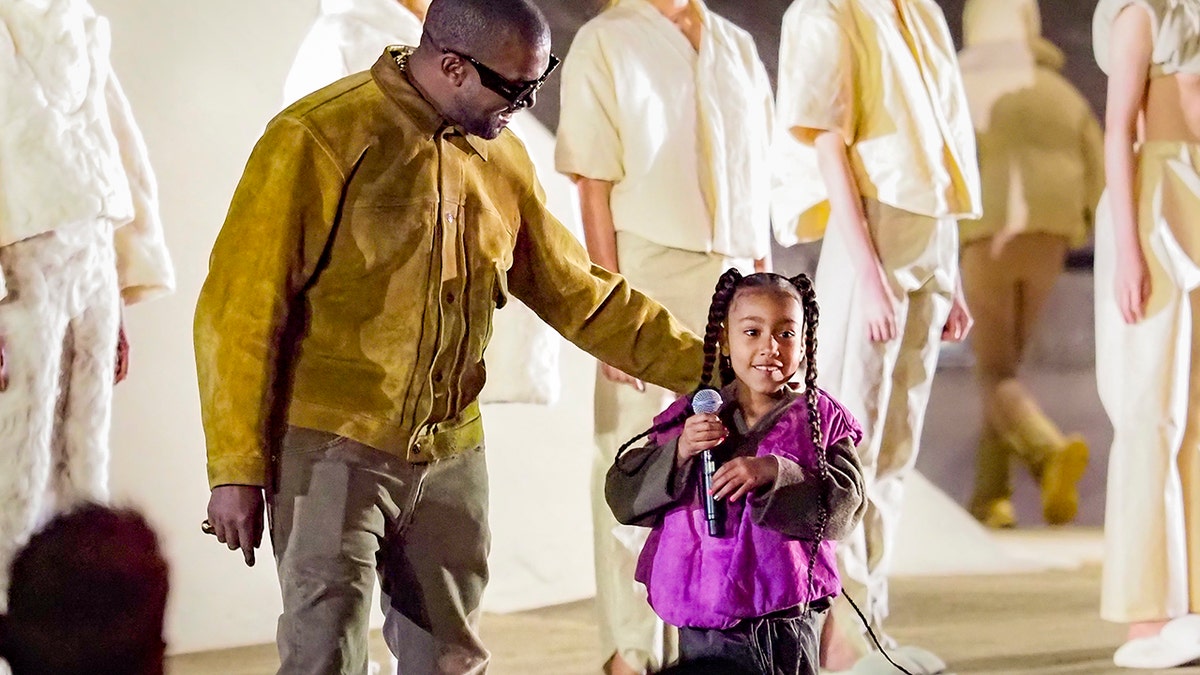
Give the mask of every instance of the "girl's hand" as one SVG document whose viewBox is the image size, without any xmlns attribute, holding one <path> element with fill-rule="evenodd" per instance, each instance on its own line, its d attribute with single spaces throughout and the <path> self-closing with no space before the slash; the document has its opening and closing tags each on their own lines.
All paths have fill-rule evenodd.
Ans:
<svg viewBox="0 0 1200 675">
<path fill-rule="evenodd" d="M 688 460 L 703 451 L 718 446 L 726 437 L 728 432 L 716 414 L 707 413 L 693 415 L 686 420 L 685 425 L 677 446 L 676 465 L 681 466 Z"/>
<path fill-rule="evenodd" d="M 738 457 L 726 463 L 719 468 L 714 476 L 712 487 L 714 497 L 719 500 L 728 497 L 729 501 L 736 501 L 757 488 L 773 483 L 777 479 L 779 467 L 778 462 L 773 456 L 764 457 Z"/>
<path fill-rule="evenodd" d="M 1152 290 L 1150 276 L 1145 258 L 1140 249 L 1135 252 L 1122 253 L 1118 259 L 1115 282 L 1115 291 L 1117 304 L 1125 322 L 1131 325 L 1139 322 L 1145 318 L 1145 308 Z"/>
</svg>

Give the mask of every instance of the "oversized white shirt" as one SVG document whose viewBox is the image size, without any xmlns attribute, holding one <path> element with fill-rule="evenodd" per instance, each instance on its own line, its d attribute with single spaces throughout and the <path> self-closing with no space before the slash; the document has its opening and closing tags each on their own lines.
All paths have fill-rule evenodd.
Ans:
<svg viewBox="0 0 1200 675">
<path fill-rule="evenodd" d="M 615 228 L 663 246 L 697 252 L 713 252 L 735 258 L 763 258 L 769 252 L 770 145 L 773 111 L 770 83 L 750 35 L 696 1 L 704 25 L 698 53 L 679 29 L 645 0 L 623 0 L 581 27 L 564 62 L 556 166 L 564 174 L 616 183 L 610 199 Z"/>
<path fill-rule="evenodd" d="M 822 237 L 829 215 L 828 199 L 812 143 L 819 131 L 839 131 L 847 141 L 850 164 L 862 195 L 912 213 L 933 217 L 967 218 L 981 215 L 981 192 L 973 127 L 954 48 L 943 13 L 933 0 L 795 0 L 784 16 L 780 60 L 773 202 L 773 221 L 779 241 L 788 244 Z"/>
<path fill-rule="evenodd" d="M 111 33 L 106 19 L 98 16 L 86 0 L 0 0 L 0 247 L 67 226 L 93 224 L 98 227 L 113 226 L 119 288 L 127 305 L 174 290 L 174 272 L 162 234 L 156 184 L 143 139 L 109 61 Z M 0 269 L 0 298 L 8 293 Z"/>
<path fill-rule="evenodd" d="M 322 0 L 320 14 L 301 45 L 285 85 L 284 100 L 288 104 L 347 75 L 369 69 L 389 44 L 418 45 L 422 31 L 422 20 L 395 0 Z M 480 395 L 480 403 L 516 403 L 549 404 L 558 400 L 560 390 L 559 361 L 562 339 L 522 303 L 512 298 L 503 311 L 497 312 L 493 334 L 487 349 L 489 379 Z M 508 128 L 524 142 L 545 191 L 548 209 L 581 240 L 582 226 L 574 185 L 553 170 L 554 135 L 526 110 L 514 115 Z"/>
</svg>

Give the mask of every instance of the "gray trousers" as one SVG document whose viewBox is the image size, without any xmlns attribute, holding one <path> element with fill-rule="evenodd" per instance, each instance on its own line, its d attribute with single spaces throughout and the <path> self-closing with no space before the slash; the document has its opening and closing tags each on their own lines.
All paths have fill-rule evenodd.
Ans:
<svg viewBox="0 0 1200 675">
<path fill-rule="evenodd" d="M 684 664 L 715 658 L 727 661 L 729 665 L 726 672 L 731 674 L 739 668 L 744 672 L 766 675 L 817 675 L 819 656 L 818 634 L 821 617 L 830 604 L 824 599 L 812 607 L 786 610 L 762 617 L 747 619 L 728 629 L 679 628 L 680 661 Z"/>
<path fill-rule="evenodd" d="M 368 625 L 375 575 L 382 582 L 386 640 L 404 675 L 459 675 L 484 673 L 490 658 L 477 633 L 481 597 L 488 578 L 487 557 L 491 540 L 487 521 L 488 487 L 483 447 L 432 464 L 415 464 L 334 434 L 290 426 L 282 443 L 276 489 L 270 500 L 271 534 L 284 603 L 277 634 L 282 674 L 365 675 L 368 667 Z"/>
</svg>

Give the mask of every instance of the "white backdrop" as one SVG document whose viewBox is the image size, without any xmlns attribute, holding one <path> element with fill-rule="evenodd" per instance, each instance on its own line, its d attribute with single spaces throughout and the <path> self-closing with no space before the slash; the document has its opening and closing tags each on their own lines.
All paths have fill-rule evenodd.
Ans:
<svg viewBox="0 0 1200 675">
<path fill-rule="evenodd" d="M 112 480 L 115 500 L 143 508 L 159 531 L 173 566 L 168 636 L 174 653 L 272 641 L 279 608 L 278 592 L 268 544 L 254 570 L 198 531 L 208 495 L 191 338 L 192 313 L 211 247 L 249 151 L 270 116 L 278 109 L 283 80 L 292 55 L 316 9 L 316 0 L 205 0 L 93 0 L 97 10 L 112 20 L 115 64 L 143 131 L 159 178 L 166 235 L 178 271 L 179 289 L 174 296 L 131 309 L 127 317 L 132 349 L 131 378 L 118 388 L 114 414 Z M 485 603 L 490 611 L 507 611 L 582 598 L 593 594 L 587 475 L 591 460 L 591 415 L 592 361 L 572 347 L 563 352 L 563 402 L 553 407 L 504 406 L 485 409 L 492 483 L 492 581 Z"/>
</svg>

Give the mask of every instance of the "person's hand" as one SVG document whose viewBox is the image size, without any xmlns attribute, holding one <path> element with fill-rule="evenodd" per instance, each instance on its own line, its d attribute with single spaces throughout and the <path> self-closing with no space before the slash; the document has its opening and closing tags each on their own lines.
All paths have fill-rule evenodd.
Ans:
<svg viewBox="0 0 1200 675">
<path fill-rule="evenodd" d="M 722 465 L 715 473 L 712 484 L 712 491 L 716 500 L 727 499 L 735 502 L 757 488 L 774 483 L 778 476 L 779 466 L 778 462 L 773 456 L 763 457 L 738 457 Z"/>
<path fill-rule="evenodd" d="M 129 345 L 125 329 L 123 316 L 120 321 L 118 333 L 114 384 L 119 384 L 127 378 L 129 365 Z"/>
<path fill-rule="evenodd" d="M 870 280 L 864 285 L 863 304 L 862 308 L 869 337 L 873 342 L 887 342 L 898 336 L 896 313 L 896 308 L 899 302 L 881 270 L 877 270 L 871 276 Z"/>
<path fill-rule="evenodd" d="M 693 457 L 701 452 L 715 447 L 725 440 L 728 432 L 718 416 L 711 413 L 702 413 L 693 415 L 687 419 L 677 445 L 676 462 L 677 466 L 681 466 Z"/>
<path fill-rule="evenodd" d="M 960 290 L 953 295 L 951 308 L 941 336 L 942 340 L 950 342 L 961 342 L 969 333 L 973 325 L 973 319 L 971 315 L 964 296 Z"/>
<path fill-rule="evenodd" d="M 264 498 L 262 488 L 256 486 L 238 485 L 221 485 L 212 490 L 208 507 L 208 521 L 217 540 L 227 545 L 230 550 L 241 550 L 248 566 L 254 566 L 254 549 L 260 545 L 264 527 Z"/>
<path fill-rule="evenodd" d="M 6 338 L 0 334 L 0 392 L 7 391 L 9 382 L 7 351 L 7 345 Z"/>
<path fill-rule="evenodd" d="M 619 384 L 625 384 L 631 386 L 640 392 L 645 392 L 645 385 L 643 381 L 630 375 L 619 369 L 605 363 L 600 363 L 600 371 L 603 377 L 612 382 Z"/>
<path fill-rule="evenodd" d="M 1134 252 L 1124 252 L 1119 256 L 1116 273 L 1115 286 L 1116 301 L 1124 321 L 1131 325 L 1139 322 L 1145 318 L 1145 309 L 1152 290 L 1152 283 L 1145 258 L 1140 249 Z"/>
</svg>

